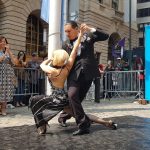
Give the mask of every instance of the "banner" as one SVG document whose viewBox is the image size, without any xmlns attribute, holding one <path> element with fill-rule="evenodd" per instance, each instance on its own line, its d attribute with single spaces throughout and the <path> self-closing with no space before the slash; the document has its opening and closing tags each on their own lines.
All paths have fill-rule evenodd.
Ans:
<svg viewBox="0 0 150 150">
<path fill-rule="evenodd" d="M 123 58 L 121 57 L 123 57 L 125 42 L 125 38 L 121 39 L 121 40 L 117 42 L 118 43 L 114 45 L 112 49 L 112 56 L 116 58 L 119 57 Z M 118 48 L 119 46 L 119 50 Z"/>
<path fill-rule="evenodd" d="M 150 26 L 145 26 L 145 99 L 149 101 L 150 101 L 150 89 L 149 91 L 150 85 Z"/>
<path fill-rule="evenodd" d="M 45 22 L 49 23 L 49 11 L 50 5 L 49 7 L 50 3 L 50 0 L 42 0 L 41 13 L 41 17 Z"/>
</svg>

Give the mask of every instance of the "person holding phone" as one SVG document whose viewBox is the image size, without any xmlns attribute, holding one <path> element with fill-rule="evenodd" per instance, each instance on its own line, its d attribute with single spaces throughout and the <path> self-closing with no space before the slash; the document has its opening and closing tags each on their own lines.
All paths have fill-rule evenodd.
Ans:
<svg viewBox="0 0 150 150">
<path fill-rule="evenodd" d="M 11 66 L 19 64 L 18 63 L 18 59 L 15 57 L 10 48 L 6 38 L 2 36 L 0 36 L 0 114 L 2 115 L 6 115 L 6 108 L 7 102 L 11 102 L 13 100 L 13 96 L 15 91 L 15 86 L 16 78 L 13 67 Z"/>
<path fill-rule="evenodd" d="M 25 103 L 26 102 L 25 97 L 25 95 L 23 95 L 25 91 L 26 80 L 28 80 L 29 76 L 28 78 L 28 73 L 25 69 L 25 68 L 27 65 L 26 59 L 26 55 L 24 51 L 19 51 L 17 56 L 19 63 L 16 67 L 17 67 L 16 71 L 16 75 L 18 79 L 18 85 L 16 89 L 16 94 L 18 94 L 20 95 L 16 95 L 14 98 L 14 102 L 16 107 L 25 106 L 24 102 Z"/>
</svg>

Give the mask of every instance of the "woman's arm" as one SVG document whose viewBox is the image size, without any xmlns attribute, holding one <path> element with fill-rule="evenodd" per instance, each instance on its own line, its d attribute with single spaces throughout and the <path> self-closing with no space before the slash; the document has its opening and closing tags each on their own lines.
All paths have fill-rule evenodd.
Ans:
<svg viewBox="0 0 150 150">
<path fill-rule="evenodd" d="M 53 69 L 54 68 L 49 65 L 48 64 L 53 60 L 51 59 L 47 59 L 43 61 L 40 65 L 41 69 L 46 73 L 51 73 Z"/>
<path fill-rule="evenodd" d="M 72 67 L 74 62 L 77 55 L 78 49 L 81 42 L 82 37 L 84 30 L 83 26 L 81 24 L 80 30 L 80 34 L 79 32 L 78 38 L 74 45 L 73 50 L 72 50 L 68 60 L 68 63 L 70 70 L 71 68 Z"/>
<path fill-rule="evenodd" d="M 8 53 L 9 56 L 13 64 L 16 65 L 20 62 L 19 61 L 14 55 L 10 49 L 9 45 L 8 44 L 4 47 L 6 48 L 6 52 L 4 53 Z"/>
<path fill-rule="evenodd" d="M 1 56 L 0 57 L 0 61 L 1 63 L 4 59 L 5 61 L 5 54 Z"/>
</svg>

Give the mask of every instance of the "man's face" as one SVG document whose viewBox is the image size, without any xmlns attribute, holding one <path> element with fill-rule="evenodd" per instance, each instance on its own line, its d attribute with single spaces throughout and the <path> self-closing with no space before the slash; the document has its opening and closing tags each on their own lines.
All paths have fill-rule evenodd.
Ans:
<svg viewBox="0 0 150 150">
<path fill-rule="evenodd" d="M 74 40 L 78 35 L 78 28 L 73 29 L 75 28 L 71 28 L 73 27 L 69 24 L 68 24 L 64 26 L 65 33 L 69 40 Z"/>
</svg>

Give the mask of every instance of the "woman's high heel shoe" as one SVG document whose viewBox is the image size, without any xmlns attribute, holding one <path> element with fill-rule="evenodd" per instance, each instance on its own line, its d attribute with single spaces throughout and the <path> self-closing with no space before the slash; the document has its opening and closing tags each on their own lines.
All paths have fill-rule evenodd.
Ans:
<svg viewBox="0 0 150 150">
<path fill-rule="evenodd" d="M 37 131 L 39 135 L 44 135 L 46 133 L 47 129 L 46 128 L 46 124 L 43 125 L 37 128 Z"/>
<path fill-rule="evenodd" d="M 46 134 L 47 130 L 47 126 L 50 128 L 49 124 L 47 124 L 49 123 L 45 124 L 37 128 L 37 131 L 39 135 L 42 135 Z"/>
<path fill-rule="evenodd" d="M 115 123 L 110 120 L 107 126 L 108 127 L 112 129 L 112 130 L 116 130 L 118 125 L 116 124 L 118 123 Z"/>
<path fill-rule="evenodd" d="M 112 130 L 116 130 L 117 128 L 117 124 L 113 122 L 112 121 L 112 125 L 111 126 Z"/>
</svg>

